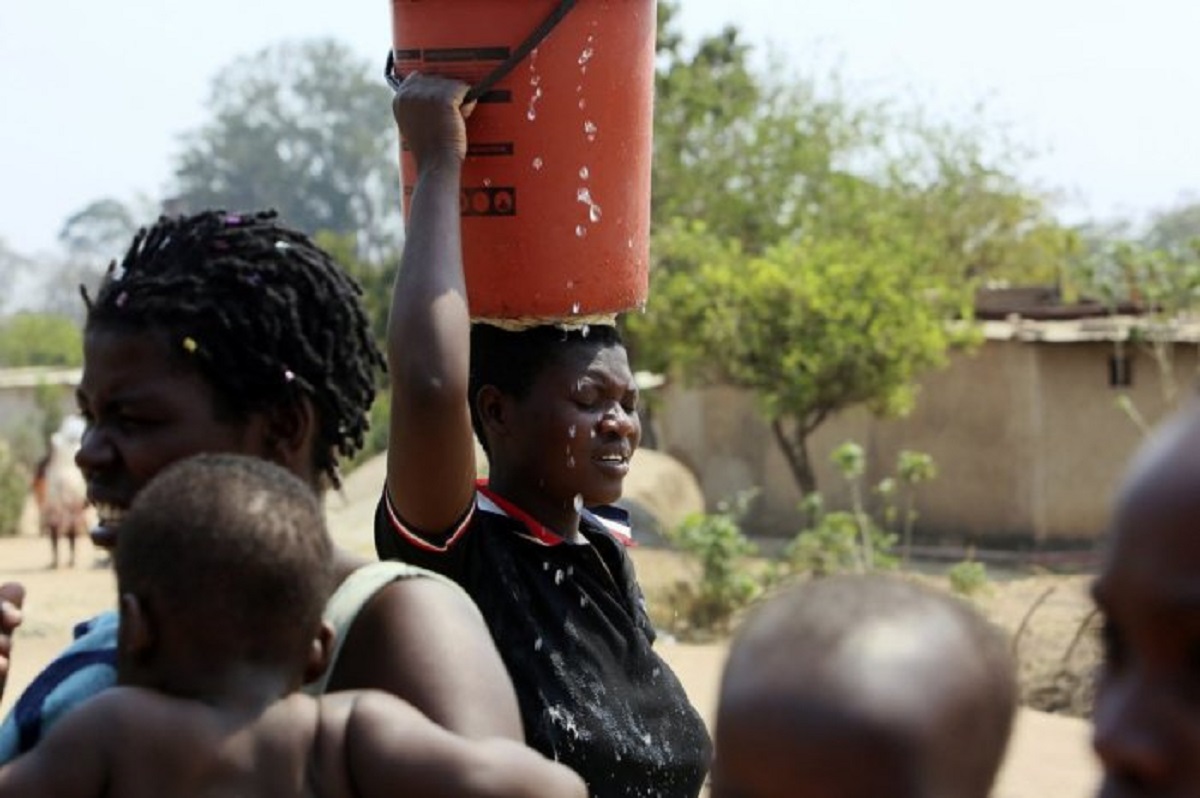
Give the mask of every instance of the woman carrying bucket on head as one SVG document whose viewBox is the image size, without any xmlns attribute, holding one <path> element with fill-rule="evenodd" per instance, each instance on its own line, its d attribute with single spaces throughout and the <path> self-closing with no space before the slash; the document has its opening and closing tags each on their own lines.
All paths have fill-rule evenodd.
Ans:
<svg viewBox="0 0 1200 798">
<path fill-rule="evenodd" d="M 466 84 L 412 73 L 398 87 L 393 109 L 412 166 L 406 242 L 394 289 L 388 347 L 392 392 L 387 485 L 376 519 L 376 549 L 384 559 L 404 559 L 452 577 L 479 605 L 515 686 L 529 745 L 579 772 L 593 796 L 691 798 L 702 788 L 710 753 L 709 735 L 677 678 L 653 650 L 654 633 L 627 553 L 628 531 L 610 514 L 640 437 L 637 390 L 624 347 L 612 323 L 583 326 L 567 309 L 559 323 L 497 325 L 473 321 L 464 266 L 460 195 L 468 146 L 462 105 Z M 545 275 L 507 286 L 512 316 L 545 318 L 536 304 L 545 298 L 531 283 Z M 488 454 L 490 480 L 476 483 L 473 433 Z M 530 292 L 529 307 L 521 307 L 521 290 Z"/>
</svg>

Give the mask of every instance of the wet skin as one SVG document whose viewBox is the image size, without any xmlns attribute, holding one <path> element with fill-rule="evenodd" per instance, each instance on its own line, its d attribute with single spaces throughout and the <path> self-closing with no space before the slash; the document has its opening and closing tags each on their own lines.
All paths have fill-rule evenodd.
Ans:
<svg viewBox="0 0 1200 798">
<path fill-rule="evenodd" d="M 1105 769 L 1101 798 L 1192 798 L 1200 795 L 1200 458 L 1192 454 L 1200 440 L 1195 422 L 1180 446 L 1134 479 L 1118 507 L 1107 557 L 1092 591 L 1104 617 L 1104 663 L 1097 686 L 1094 716 L 1094 745 Z"/>
<path fill-rule="evenodd" d="M 225 452 L 267 457 L 263 418 L 255 414 L 238 421 L 218 418 L 214 392 L 198 371 L 185 366 L 180 357 L 170 355 L 165 337 L 153 331 L 132 332 L 102 328 L 88 329 L 84 339 L 84 371 L 77 393 L 78 406 L 88 425 L 76 460 L 87 479 L 89 500 L 96 506 L 102 522 L 92 534 L 96 544 L 109 549 L 115 544 L 118 518 L 139 490 L 163 468 L 182 458 L 202 452 Z"/>
<path fill-rule="evenodd" d="M 619 500 L 630 460 L 640 441 L 641 427 L 638 415 L 638 392 L 624 346 L 574 346 L 564 349 L 563 356 L 546 365 L 536 377 L 527 395 L 519 399 L 504 398 L 505 430 L 500 438 L 493 437 L 494 456 L 491 477 L 492 487 L 552 529 L 569 536 L 577 523 L 576 496 L 585 505 L 607 504 Z"/>
</svg>

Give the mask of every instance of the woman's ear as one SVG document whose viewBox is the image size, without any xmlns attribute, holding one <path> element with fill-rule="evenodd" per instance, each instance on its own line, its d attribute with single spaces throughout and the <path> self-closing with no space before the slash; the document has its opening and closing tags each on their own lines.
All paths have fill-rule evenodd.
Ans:
<svg viewBox="0 0 1200 798">
<path fill-rule="evenodd" d="M 335 638 L 335 631 L 329 623 L 323 621 L 317 634 L 310 643 L 308 655 L 303 674 L 304 685 L 310 683 L 320 678 L 329 666 L 332 658 Z"/>
<path fill-rule="evenodd" d="M 319 433 L 317 413 L 309 397 L 299 397 L 294 401 L 281 403 L 265 411 L 264 442 L 268 458 L 297 475 L 309 475 L 312 469 L 314 445 Z"/>
<path fill-rule="evenodd" d="M 510 414 L 508 398 L 496 387 L 492 385 L 485 385 L 478 392 L 476 398 L 476 409 L 483 426 L 489 436 L 498 435 L 504 435 L 510 422 Z"/>
<path fill-rule="evenodd" d="M 156 641 L 153 627 L 148 614 L 140 598 L 133 593 L 122 593 L 119 602 L 119 619 L 118 646 L 124 657 L 132 661 L 140 661 L 145 659 L 153 649 Z"/>
</svg>

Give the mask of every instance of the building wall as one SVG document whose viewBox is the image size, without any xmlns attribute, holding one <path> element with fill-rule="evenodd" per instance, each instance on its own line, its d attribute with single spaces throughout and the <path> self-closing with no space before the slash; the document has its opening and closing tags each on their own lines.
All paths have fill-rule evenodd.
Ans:
<svg viewBox="0 0 1200 798">
<path fill-rule="evenodd" d="M 949 366 L 922 379 L 915 410 L 904 419 L 877 420 L 859 408 L 827 420 L 810 441 L 810 456 L 816 466 L 819 487 L 830 507 L 849 506 L 849 489 L 829 462 L 829 453 L 842 442 L 853 439 L 864 447 L 868 461 L 867 485 L 873 485 L 892 472 L 901 449 L 928 452 L 938 465 L 939 477 L 918 489 L 919 532 L 950 542 L 982 542 L 986 540 L 1075 541 L 1093 538 L 1103 530 L 1110 497 L 1125 463 L 1141 439 L 1139 429 L 1116 405 L 1117 391 L 1108 384 L 1108 361 L 1113 346 L 1103 343 L 1035 344 L 1012 341 L 989 341 L 973 354 L 952 356 Z M 727 387 L 693 389 L 667 386 L 659 419 L 662 447 L 696 472 L 710 507 L 740 490 L 755 487 L 762 489 L 748 524 L 759 533 L 791 537 L 799 528 L 799 494 L 782 453 L 748 393 Z M 1166 413 L 1158 373 L 1151 358 L 1141 353 L 1134 357 L 1134 384 L 1128 391 L 1135 404 L 1151 422 Z M 1178 356 L 1177 374 L 1195 373 L 1195 354 L 1188 349 Z"/>
</svg>

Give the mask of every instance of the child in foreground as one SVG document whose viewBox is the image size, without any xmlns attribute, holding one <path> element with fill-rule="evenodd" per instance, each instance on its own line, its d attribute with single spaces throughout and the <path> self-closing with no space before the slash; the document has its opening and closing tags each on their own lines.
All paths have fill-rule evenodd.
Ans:
<svg viewBox="0 0 1200 798">
<path fill-rule="evenodd" d="M 282 798 L 290 796 L 510 796 L 514 798 L 584 798 L 584 784 L 574 773 L 517 743 L 504 740 L 469 741 L 442 729 L 399 698 L 379 691 L 347 691 L 314 698 L 296 691 L 325 670 L 333 635 L 320 616 L 333 581 L 333 551 L 316 493 L 300 479 L 260 458 L 207 454 L 169 466 L 139 494 L 124 521 L 114 557 L 119 599 L 118 684 L 66 716 L 34 750 L 0 769 L 0 798 L 77 796 L 162 797 L 231 795 Z"/>
<path fill-rule="evenodd" d="M 1016 706 L 1015 669 L 1000 633 L 960 601 L 899 579 L 880 577 L 836 577 L 807 583 L 773 598 L 747 621 L 734 641 L 722 681 L 716 725 L 712 798 L 987 798 L 1003 757 Z"/>
<path fill-rule="evenodd" d="M 1103 639 L 1104 656 L 1094 706 L 1094 746 L 1104 768 L 1102 798 L 1180 798 L 1200 795 L 1200 404 L 1193 403 L 1154 433 L 1134 458 L 1118 493 L 1107 549 L 1093 593 L 1104 620 Z"/>
</svg>

